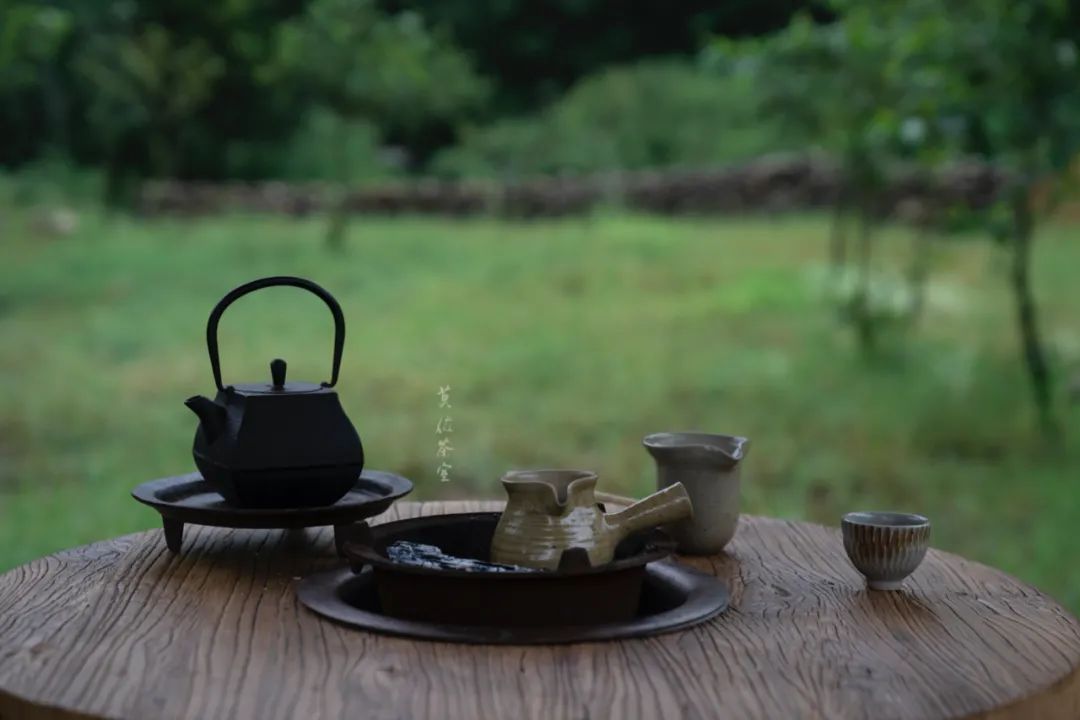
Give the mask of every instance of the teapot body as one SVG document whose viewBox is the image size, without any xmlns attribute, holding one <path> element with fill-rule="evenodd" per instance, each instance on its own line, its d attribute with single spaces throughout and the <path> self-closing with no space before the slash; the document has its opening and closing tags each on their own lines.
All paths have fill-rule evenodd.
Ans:
<svg viewBox="0 0 1080 720">
<path fill-rule="evenodd" d="M 341 407 L 338 395 L 331 390 L 282 396 L 246 394 L 228 388 L 218 393 L 213 403 L 223 410 L 221 427 L 212 430 L 204 419 L 196 431 L 193 446 L 194 461 L 203 477 L 233 506 L 252 508 L 310 507 L 334 504 L 356 484 L 364 465 L 364 453 L 360 437 Z"/>
</svg>

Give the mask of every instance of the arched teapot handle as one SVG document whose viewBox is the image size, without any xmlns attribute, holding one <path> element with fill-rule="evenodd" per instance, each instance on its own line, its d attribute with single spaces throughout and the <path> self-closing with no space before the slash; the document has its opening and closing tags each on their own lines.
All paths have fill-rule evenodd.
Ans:
<svg viewBox="0 0 1080 720">
<path fill-rule="evenodd" d="M 221 375 L 217 333 L 220 318 L 229 305 L 241 297 L 257 290 L 273 286 L 289 286 L 301 288 L 309 291 L 323 300 L 333 315 L 335 330 L 331 380 L 321 384 L 325 387 L 333 387 L 337 382 L 345 340 L 345 325 L 343 313 L 337 300 L 326 290 L 314 282 L 303 278 L 291 276 L 274 276 L 255 280 L 237 287 L 224 296 L 213 309 L 207 322 L 207 345 L 215 383 L 218 391 L 224 391 Z"/>
</svg>

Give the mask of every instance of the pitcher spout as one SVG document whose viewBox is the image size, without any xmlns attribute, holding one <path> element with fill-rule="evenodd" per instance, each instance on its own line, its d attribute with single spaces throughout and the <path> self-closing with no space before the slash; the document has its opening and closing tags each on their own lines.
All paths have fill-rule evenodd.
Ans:
<svg viewBox="0 0 1080 720">
<path fill-rule="evenodd" d="M 658 463 L 671 462 L 692 462 L 718 466 L 724 468 L 733 468 L 744 458 L 749 448 L 749 439 L 742 437 L 719 434 L 692 432 L 663 432 L 649 435 L 643 439 L 643 445 Z"/>
<path fill-rule="evenodd" d="M 539 469 L 537 470 L 516 470 L 505 473 L 501 481 L 511 501 L 528 503 L 535 508 L 542 508 L 548 516 L 561 516 L 581 505 L 592 505 L 597 475 L 590 471 L 566 469 Z"/>
</svg>

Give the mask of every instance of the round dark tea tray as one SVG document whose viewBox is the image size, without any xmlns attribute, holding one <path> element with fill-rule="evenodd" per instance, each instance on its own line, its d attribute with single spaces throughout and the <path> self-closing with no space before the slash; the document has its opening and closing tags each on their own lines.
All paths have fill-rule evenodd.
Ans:
<svg viewBox="0 0 1080 720">
<path fill-rule="evenodd" d="M 380 617 L 444 627 L 487 627 L 486 631 L 468 631 L 465 637 L 477 642 L 493 642 L 493 629 L 542 628 L 546 639 L 551 629 L 566 626 L 583 627 L 631 623 L 640 617 L 647 566 L 669 555 L 674 546 L 669 537 L 659 530 L 642 531 L 623 540 L 616 549 L 613 562 L 591 567 L 583 547 L 564 551 L 558 570 L 544 571 L 499 567 L 498 571 L 477 569 L 489 561 L 491 542 L 500 513 L 465 513 L 418 517 L 353 530 L 343 552 L 355 572 L 369 565 Z M 437 548 L 440 553 L 454 560 L 420 565 L 403 559 L 399 552 L 389 550 L 400 543 Z M 577 630 L 568 637 L 576 640 L 580 634 Z"/>
<path fill-rule="evenodd" d="M 161 514 L 166 544 L 173 553 L 181 552 L 184 523 L 230 528 L 277 529 L 334 526 L 336 548 L 341 552 L 347 530 L 354 524 L 385 511 L 394 501 L 410 492 L 414 486 L 408 479 L 388 472 L 364 469 L 352 489 L 334 504 L 320 507 L 257 509 L 232 507 L 197 473 L 154 480 L 141 484 L 131 492 L 136 500 L 152 507 Z"/>
<path fill-rule="evenodd" d="M 317 614 L 352 627 L 388 634 L 440 641 L 480 644 L 559 644 L 643 637 L 687 628 L 715 617 L 728 607 L 729 593 L 724 584 L 717 578 L 665 560 L 646 565 L 638 609 L 631 619 L 616 623 L 534 626 L 460 625 L 404 619 L 387 615 L 382 611 L 372 569 L 367 568 L 357 575 L 347 569 L 332 570 L 307 577 L 298 584 L 298 597 L 303 604 Z"/>
<path fill-rule="evenodd" d="M 390 557 L 389 547 L 401 542 L 437 548 L 440 552 L 464 562 L 488 563 L 493 536 L 501 513 L 487 512 L 427 516 L 356 528 L 342 550 L 355 572 L 364 566 L 371 566 L 382 606 L 386 614 L 407 619 L 468 625 L 535 625 L 594 624 L 628 620 L 636 614 L 646 564 L 668 556 L 675 546 L 667 535 L 656 529 L 632 534 L 616 547 L 614 561 L 592 568 L 585 548 L 571 547 L 563 552 L 557 570 L 505 569 L 498 572 L 448 566 L 441 562 L 430 568 Z"/>
</svg>

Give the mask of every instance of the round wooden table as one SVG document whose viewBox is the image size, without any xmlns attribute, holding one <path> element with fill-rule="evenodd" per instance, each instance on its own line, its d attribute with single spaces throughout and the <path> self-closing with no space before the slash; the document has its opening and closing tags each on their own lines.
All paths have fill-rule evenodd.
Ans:
<svg viewBox="0 0 1080 720">
<path fill-rule="evenodd" d="M 721 616 L 695 628 L 646 639 L 561 646 L 502 647 L 431 643 L 365 633 L 324 621 L 298 604 L 293 585 L 302 575 L 337 564 L 330 529 L 299 531 L 232 530 L 192 527 L 182 555 L 170 554 L 159 530 L 76 548 L 29 563 L 0 576 L 0 717 L 269 718 L 782 718 L 1080 718 L 1080 623 L 1049 597 L 992 568 L 932 550 L 901 593 L 870 592 L 845 557 L 836 528 L 745 516 L 727 555 L 684 561 L 728 580 L 733 606 Z M 498 503 L 401 503 L 375 522 L 422 514 L 498 509 Z"/>
</svg>

